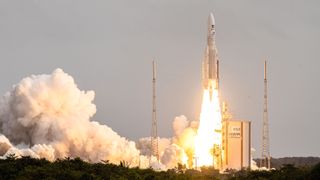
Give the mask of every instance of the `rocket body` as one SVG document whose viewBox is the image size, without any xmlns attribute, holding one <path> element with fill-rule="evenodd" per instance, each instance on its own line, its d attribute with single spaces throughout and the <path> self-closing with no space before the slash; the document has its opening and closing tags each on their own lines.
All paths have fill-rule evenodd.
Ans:
<svg viewBox="0 0 320 180">
<path fill-rule="evenodd" d="M 219 85 L 219 63 L 217 49 L 215 43 L 215 22 L 214 17 L 212 13 L 210 13 L 208 20 L 208 28 L 207 41 L 207 45 L 205 51 L 205 55 L 202 64 L 202 80 L 203 88 L 206 89 L 210 90 L 212 92 L 213 89 L 218 89 Z"/>
</svg>

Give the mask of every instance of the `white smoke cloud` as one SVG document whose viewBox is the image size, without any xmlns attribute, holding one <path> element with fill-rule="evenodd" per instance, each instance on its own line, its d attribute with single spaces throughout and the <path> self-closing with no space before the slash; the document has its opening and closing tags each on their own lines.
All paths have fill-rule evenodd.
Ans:
<svg viewBox="0 0 320 180">
<path fill-rule="evenodd" d="M 189 121 L 185 116 L 181 115 L 175 118 L 172 124 L 173 132 L 173 138 L 159 138 L 158 141 L 160 159 L 160 163 L 165 166 L 165 169 L 171 169 L 177 167 L 178 163 L 191 167 L 193 158 L 193 141 L 196 134 L 196 130 L 198 127 L 198 121 Z M 141 138 L 137 143 L 137 147 L 141 152 L 142 155 L 150 156 L 151 152 L 150 153 L 151 148 L 151 141 L 150 136 L 146 138 Z M 156 164 L 156 158 L 152 158 L 151 164 Z M 158 167 L 159 165 L 154 166 Z"/>
<path fill-rule="evenodd" d="M 197 131 L 199 123 L 199 121 L 189 121 L 185 116 L 181 115 L 181 116 L 176 117 L 173 122 L 174 137 L 172 138 L 172 142 L 177 145 L 183 150 L 187 157 L 187 158 L 182 159 L 184 160 L 182 164 L 184 164 L 188 167 L 192 167 L 193 163 L 194 149 L 194 141 Z"/>
<path fill-rule="evenodd" d="M 189 121 L 186 117 L 182 115 L 175 118 L 172 124 L 173 134 L 172 138 L 158 138 L 160 161 L 159 163 L 154 156 L 149 159 L 151 147 L 150 137 L 146 138 L 142 138 L 136 143 L 120 136 L 110 128 L 90 119 L 96 112 L 96 107 L 92 102 L 94 98 L 94 91 L 83 91 L 79 90 L 72 77 L 64 72 L 60 69 L 56 69 L 51 75 L 33 75 L 22 80 L 16 85 L 0 99 L 0 156 L 5 157 L 11 154 L 19 156 L 30 156 L 36 158 L 45 158 L 52 161 L 58 158 L 73 157 L 79 157 L 90 162 L 98 162 L 102 160 L 108 160 L 112 163 L 118 163 L 121 161 L 125 161 L 132 166 L 139 166 L 144 169 L 150 167 L 163 170 L 176 167 L 178 163 L 184 164 L 188 166 L 192 165 L 193 142 L 198 125 L 198 121 Z"/>
<path fill-rule="evenodd" d="M 12 90 L 5 94 L 0 101 L 0 132 L 4 135 L 0 135 L 0 155 L 6 155 L 13 153 L 20 155 L 28 155 L 38 158 L 45 158 L 52 160 L 59 158 L 72 157 L 79 157 L 90 162 L 98 162 L 102 160 L 108 160 L 113 163 L 119 163 L 119 161 L 128 161 L 133 167 L 146 162 L 146 157 L 140 157 L 140 153 L 134 142 L 120 136 L 110 128 L 90 119 L 96 112 L 96 107 L 92 102 L 94 98 L 94 91 L 83 91 L 79 90 L 72 77 L 64 72 L 60 69 L 56 69 L 51 75 L 33 75 L 24 79 L 14 86 Z"/>
<path fill-rule="evenodd" d="M 161 162 L 169 169 L 176 167 L 178 163 L 182 164 L 186 164 L 188 158 L 185 152 L 182 148 L 175 144 L 171 144 L 170 146 L 166 148 L 161 157 Z"/>
<path fill-rule="evenodd" d="M 267 171 L 271 170 L 265 167 L 258 167 L 257 164 L 253 159 L 253 155 L 255 154 L 256 150 L 253 148 L 251 148 L 251 170 L 262 171 Z M 271 169 L 273 169 L 272 167 Z"/>
<path fill-rule="evenodd" d="M 137 147 L 140 151 L 141 155 L 145 156 L 149 158 L 150 158 L 151 152 L 151 137 L 143 137 L 145 138 L 140 138 L 137 143 Z M 162 157 L 165 150 L 165 149 L 171 145 L 171 139 L 169 138 L 158 138 L 158 146 L 159 156 Z M 150 161 L 150 167 L 151 167 L 156 170 L 167 170 L 168 168 L 164 163 L 163 165 L 162 161 L 158 162 L 156 157 L 155 156 L 151 156 L 151 159 L 147 159 Z"/>
<path fill-rule="evenodd" d="M 1 156 L 5 155 L 7 151 L 11 148 L 12 148 L 12 144 L 10 142 L 5 136 L 1 135 L 0 136 L 0 156 Z"/>
<path fill-rule="evenodd" d="M 179 137 L 183 132 L 189 125 L 189 121 L 187 119 L 184 115 L 179 115 L 181 116 L 177 116 L 174 120 L 172 124 L 173 128 L 174 135 L 175 137 Z"/>
<path fill-rule="evenodd" d="M 151 137 L 143 137 L 145 138 L 140 138 L 137 143 L 137 147 L 140 151 L 141 155 L 150 156 L 151 152 Z M 161 154 L 171 143 L 171 139 L 169 138 L 158 138 L 158 148 L 160 156 L 161 156 Z"/>
</svg>

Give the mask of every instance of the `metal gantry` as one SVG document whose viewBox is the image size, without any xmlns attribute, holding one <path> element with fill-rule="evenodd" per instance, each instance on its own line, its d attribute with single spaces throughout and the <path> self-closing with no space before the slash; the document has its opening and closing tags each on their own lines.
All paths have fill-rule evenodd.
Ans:
<svg viewBox="0 0 320 180">
<path fill-rule="evenodd" d="M 158 162 L 159 160 L 158 143 L 157 126 L 157 116 L 156 109 L 157 111 L 156 102 L 156 63 L 154 60 L 152 64 L 153 74 L 152 82 L 153 86 L 153 93 L 152 98 L 153 96 L 152 104 L 153 102 L 152 113 L 152 124 L 151 141 L 151 154 L 152 156 L 156 156 Z"/>
<path fill-rule="evenodd" d="M 260 167 L 265 167 L 268 169 L 270 169 L 271 165 L 270 164 L 270 159 L 269 140 L 269 133 L 268 106 L 267 86 L 267 63 L 268 62 L 264 61 L 264 103 L 263 118 L 262 137 L 261 157 L 260 162 Z"/>
</svg>

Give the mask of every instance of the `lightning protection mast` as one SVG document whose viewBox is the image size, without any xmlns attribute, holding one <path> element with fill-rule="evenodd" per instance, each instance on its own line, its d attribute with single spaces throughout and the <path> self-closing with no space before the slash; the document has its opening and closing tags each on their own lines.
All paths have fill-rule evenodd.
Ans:
<svg viewBox="0 0 320 180">
<path fill-rule="evenodd" d="M 158 163 L 159 161 L 158 143 L 157 127 L 157 123 L 156 102 L 156 62 L 154 61 L 152 62 L 153 74 L 152 82 L 153 86 L 153 93 L 152 98 L 153 96 L 152 105 L 153 103 L 152 114 L 152 124 L 151 141 L 151 154 L 152 156 L 156 156 Z"/>
<path fill-rule="evenodd" d="M 268 103 L 267 88 L 267 64 L 265 60 L 264 62 L 264 105 L 263 118 L 262 137 L 261 160 L 260 158 L 260 167 L 265 167 L 268 169 L 270 169 L 270 158 L 269 141 L 269 131 L 268 112 L 268 106 L 267 101 Z"/>
</svg>

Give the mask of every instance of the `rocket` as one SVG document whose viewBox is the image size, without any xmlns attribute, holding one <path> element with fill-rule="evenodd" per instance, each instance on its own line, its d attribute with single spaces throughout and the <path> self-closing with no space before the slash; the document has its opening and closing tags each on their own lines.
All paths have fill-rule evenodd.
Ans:
<svg viewBox="0 0 320 180">
<path fill-rule="evenodd" d="M 202 80 L 203 88 L 209 90 L 210 92 L 210 97 L 212 94 L 213 89 L 218 89 L 219 87 L 219 62 L 217 49 L 215 43 L 215 22 L 214 17 L 212 13 L 210 13 L 208 20 L 208 28 L 207 41 L 207 45 L 205 51 L 205 55 L 202 64 Z"/>
</svg>

